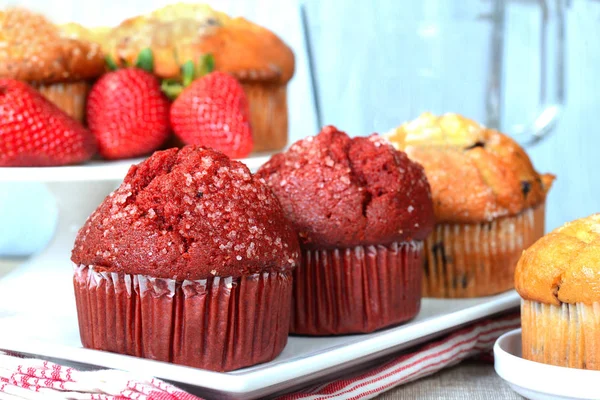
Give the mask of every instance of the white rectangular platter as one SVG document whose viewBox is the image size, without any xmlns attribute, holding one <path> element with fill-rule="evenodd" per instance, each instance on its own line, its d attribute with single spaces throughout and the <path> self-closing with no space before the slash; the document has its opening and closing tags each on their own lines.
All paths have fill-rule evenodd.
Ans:
<svg viewBox="0 0 600 400">
<path fill-rule="evenodd" d="M 370 334 L 315 338 L 303 337 L 291 337 L 282 354 L 272 362 L 229 373 L 220 373 L 81 348 L 72 285 L 72 271 L 66 262 L 64 268 L 33 263 L 18 267 L 0 279 L 0 349 L 12 350 L 61 360 L 98 366 L 132 371 L 138 374 L 155 376 L 181 385 L 192 393 L 208 398 L 225 398 L 248 399 L 259 398 L 296 389 L 302 386 L 341 374 L 378 358 L 423 342 L 464 324 L 517 307 L 519 303 L 519 296 L 513 291 L 486 298 L 458 300 L 423 299 L 421 311 L 416 318 L 404 325 Z"/>
</svg>

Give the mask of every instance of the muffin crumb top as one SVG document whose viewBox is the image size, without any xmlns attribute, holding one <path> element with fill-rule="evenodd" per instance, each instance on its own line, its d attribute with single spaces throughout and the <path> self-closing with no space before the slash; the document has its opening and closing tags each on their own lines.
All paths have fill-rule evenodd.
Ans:
<svg viewBox="0 0 600 400">
<path fill-rule="evenodd" d="M 457 114 L 450 113 L 438 116 L 428 113 L 424 113 L 416 119 L 406 123 L 384 135 L 397 149 L 405 151 L 411 159 L 423 165 L 431 186 L 437 223 L 472 223 L 487 222 L 499 217 L 516 215 L 528 208 L 536 207 L 544 201 L 554 179 L 552 174 L 539 174 L 534 168 L 526 152 L 512 139 L 495 130 L 485 128 L 474 121 Z"/>
<path fill-rule="evenodd" d="M 41 83 L 69 82 L 94 78 L 104 73 L 104 57 L 99 44 L 77 39 L 70 37 L 57 26 L 48 21 L 44 16 L 19 8 L 11 8 L 0 12 L 0 77 L 6 77 L 30 82 Z"/>
<path fill-rule="evenodd" d="M 279 199 L 288 217 L 292 220 L 303 244 L 309 247 L 351 247 L 359 245 L 386 244 L 396 241 L 423 240 L 433 227 L 433 213 L 429 185 L 422 168 L 403 153 L 395 150 L 389 143 L 377 135 L 353 138 L 331 126 L 327 126 L 316 136 L 301 140 L 292 145 L 288 151 L 273 156 L 257 173 L 273 190 Z"/>
<path fill-rule="evenodd" d="M 515 287 L 523 299 L 557 305 L 564 303 L 572 304 L 577 303 L 589 304 L 600 302 L 600 214 L 593 215 L 570 222 L 556 229 L 540 239 L 524 252 L 517 265 L 515 276 Z"/>
</svg>

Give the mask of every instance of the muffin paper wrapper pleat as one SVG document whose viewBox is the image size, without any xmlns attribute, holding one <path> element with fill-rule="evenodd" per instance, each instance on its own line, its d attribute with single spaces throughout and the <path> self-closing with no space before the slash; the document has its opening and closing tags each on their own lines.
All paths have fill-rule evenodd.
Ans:
<svg viewBox="0 0 600 400">
<path fill-rule="evenodd" d="M 241 82 L 247 97 L 250 109 L 250 119 L 254 144 L 253 151 L 257 152 L 281 150 L 285 147 L 288 137 L 287 84 L 281 84 L 258 82 Z"/>
<path fill-rule="evenodd" d="M 516 216 L 498 218 L 489 222 L 477 224 L 438 224 L 425 242 L 425 250 L 423 288 L 423 297 L 460 298 L 492 295 L 514 288 L 514 271 L 521 253 L 544 234 L 544 203 L 534 208 L 528 209 Z"/>
<path fill-rule="evenodd" d="M 34 86 L 42 95 L 69 115 L 80 122 L 83 122 L 85 115 L 85 108 L 87 96 L 91 88 L 91 84 L 85 81 L 80 82 L 61 83 L 45 84 L 35 84 Z"/>
<path fill-rule="evenodd" d="M 227 277 L 214 277 L 209 279 L 180 281 L 146 276 L 96 271 L 93 266 L 75 266 L 74 284 L 81 340 L 84 347 L 102 350 L 218 371 L 227 371 L 268 361 L 277 356 L 283 349 L 287 341 L 290 313 L 292 276 L 290 271 L 258 273 L 237 278 Z"/>
<path fill-rule="evenodd" d="M 369 332 L 406 321 L 414 317 L 420 310 L 423 242 L 403 242 L 385 246 L 381 245 L 360 246 L 344 249 L 302 249 L 302 266 L 294 270 L 294 275 L 291 324 L 290 331 L 295 334 L 316 335 L 328 335 Z"/>
<path fill-rule="evenodd" d="M 589 305 L 581 303 L 553 305 L 523 299 L 521 306 L 522 332 L 522 354 L 525 359 L 542 363 L 573 368 L 600 370 L 600 303 L 596 302 Z"/>
</svg>

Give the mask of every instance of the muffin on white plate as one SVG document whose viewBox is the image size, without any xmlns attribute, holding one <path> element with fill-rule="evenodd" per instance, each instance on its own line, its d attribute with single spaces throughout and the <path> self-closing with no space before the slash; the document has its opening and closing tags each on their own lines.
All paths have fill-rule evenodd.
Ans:
<svg viewBox="0 0 600 400">
<path fill-rule="evenodd" d="M 515 286 L 522 299 L 521 311 L 522 327 L 522 355 L 528 360 L 565 367 L 600 370 L 600 213 L 570 222 L 541 238 L 523 253 L 517 265 L 515 276 Z"/>
</svg>

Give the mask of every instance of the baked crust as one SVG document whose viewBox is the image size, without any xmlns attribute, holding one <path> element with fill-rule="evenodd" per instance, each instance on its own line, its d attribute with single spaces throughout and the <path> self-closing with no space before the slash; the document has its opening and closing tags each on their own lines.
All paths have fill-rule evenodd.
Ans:
<svg viewBox="0 0 600 400">
<path fill-rule="evenodd" d="M 6 77 L 30 82 L 43 83 L 70 82 L 94 78 L 104 73 L 104 58 L 99 44 L 76 38 L 70 37 L 57 26 L 53 24 L 41 15 L 33 13 L 24 9 L 14 8 L 0 12 L 0 77 Z"/>
<path fill-rule="evenodd" d="M 394 242 L 418 241 L 423 240 L 431 233 L 434 223 L 434 218 L 429 186 L 422 167 L 394 148 L 378 136 L 352 138 L 332 126 L 325 126 L 318 135 L 297 141 L 286 151 L 275 155 L 256 172 L 256 177 L 265 181 L 278 198 L 288 218 L 292 222 L 304 248 L 349 248 L 366 245 L 387 245 Z"/>
<path fill-rule="evenodd" d="M 424 166 L 431 187 L 437 223 L 476 223 L 489 221 L 502 216 L 516 215 L 529 208 L 536 207 L 544 201 L 554 179 L 554 175 L 537 173 L 525 151 L 513 140 L 498 131 L 486 128 L 469 119 L 456 114 L 446 114 L 438 117 L 429 113 L 425 113 L 415 120 L 404 124 L 384 136 L 398 149 L 405 151 L 409 157 Z"/>
<path fill-rule="evenodd" d="M 587 217 L 570 222 L 541 238 L 524 252 L 517 265 L 515 273 L 515 287 L 523 299 L 556 305 L 563 303 L 575 304 L 582 303 L 589 305 L 600 300 L 600 214 L 594 214 Z"/>
<path fill-rule="evenodd" d="M 272 271 L 285 271 L 297 265 L 300 254 L 297 238 L 290 222 L 286 220 L 281 206 L 270 189 L 251 174 L 244 164 L 230 159 L 220 152 L 200 146 L 186 146 L 181 149 L 174 148 L 157 152 L 139 164 L 132 166 L 120 187 L 105 199 L 88 219 L 77 235 L 71 259 L 76 265 L 93 266 L 98 271 L 106 271 L 182 280 L 204 279 L 216 276 L 233 277 Z"/>
<path fill-rule="evenodd" d="M 215 60 L 215 68 L 233 75 L 241 81 L 263 81 L 285 83 L 291 79 L 294 71 L 294 55 L 290 48 L 272 32 L 243 18 L 232 18 L 203 4 L 187 4 L 182 3 L 164 7 L 149 14 L 135 17 L 126 20 L 109 32 L 103 43 L 105 51 L 112 55 L 118 64 L 133 63 L 142 49 L 151 48 L 154 56 L 154 71 L 157 76 L 164 78 L 174 78 L 179 76 L 181 65 L 190 60 L 196 62 L 202 54 L 212 54 Z"/>
</svg>

